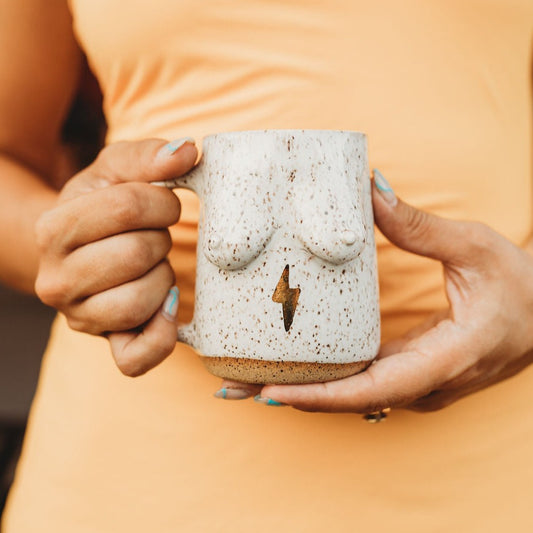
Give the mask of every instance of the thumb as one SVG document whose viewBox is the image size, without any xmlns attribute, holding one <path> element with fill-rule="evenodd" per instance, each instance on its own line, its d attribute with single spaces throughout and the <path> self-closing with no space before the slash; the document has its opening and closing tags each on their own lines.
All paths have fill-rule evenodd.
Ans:
<svg viewBox="0 0 533 533">
<path fill-rule="evenodd" d="M 164 181 L 182 175 L 191 169 L 195 162 L 198 154 L 193 139 L 187 137 L 170 142 L 160 139 L 148 139 L 140 141 L 124 141 L 111 144 L 105 147 L 91 165 L 74 176 L 63 188 L 60 196 L 61 200 L 68 200 L 89 192 L 115 184 L 130 182 L 143 182 Z"/>
<path fill-rule="evenodd" d="M 389 183 L 379 171 L 375 169 L 372 194 L 375 220 L 376 224 L 383 234 L 395 245 L 407 251 L 451 264 L 466 264 L 471 262 L 472 251 L 470 235 L 473 234 L 476 224 L 467 222 L 455 221 L 437 216 L 418 209 L 404 202 L 397 197 Z"/>
</svg>

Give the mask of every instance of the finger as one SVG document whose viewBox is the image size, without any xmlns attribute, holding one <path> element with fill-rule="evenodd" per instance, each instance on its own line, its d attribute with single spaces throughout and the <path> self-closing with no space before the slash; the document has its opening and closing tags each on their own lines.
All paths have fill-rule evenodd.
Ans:
<svg viewBox="0 0 533 533">
<path fill-rule="evenodd" d="M 481 224 L 475 223 L 449 220 L 420 210 L 404 202 L 395 196 L 390 185 L 379 172 L 375 170 L 372 190 L 375 221 L 382 233 L 395 245 L 410 252 L 459 266 L 467 266 L 478 261 L 477 252 L 487 248 L 487 242 L 490 238 L 490 230 Z"/>
<path fill-rule="evenodd" d="M 380 348 L 377 358 L 379 359 L 384 358 L 404 350 L 405 346 L 412 340 L 419 337 L 434 327 L 440 322 L 446 318 L 448 318 L 450 313 L 448 308 L 447 310 L 442 310 L 433 314 L 426 320 L 411 329 L 401 337 L 384 343 Z"/>
<path fill-rule="evenodd" d="M 172 245 L 169 231 L 165 230 L 150 230 L 127 232 L 85 245 L 63 258 L 42 262 L 36 285 L 37 292 L 44 303 L 65 311 L 67 306 L 95 294 L 140 278 L 165 258 Z"/>
<path fill-rule="evenodd" d="M 71 199 L 96 189 L 119 183 L 135 181 L 142 182 L 148 182 L 165 180 L 180 176 L 192 168 L 197 158 L 198 153 L 193 141 L 189 137 L 169 143 L 160 139 L 150 139 L 141 141 L 113 143 L 104 148 L 92 164 L 69 181 L 63 189 L 60 196 L 61 200 Z"/>
<path fill-rule="evenodd" d="M 66 254 L 80 246 L 113 235 L 138 229 L 151 228 L 166 228 L 176 223 L 180 214 L 180 203 L 175 194 L 163 188 L 141 183 L 129 183 L 94 191 L 62 204 L 42 216 L 37 225 L 37 238 L 40 249 L 49 254 L 51 248 L 62 254 Z"/>
<path fill-rule="evenodd" d="M 434 369 L 427 365 L 426 358 L 415 352 L 408 352 L 395 355 L 376 362 L 365 371 L 354 376 L 331 382 L 303 385 L 267 386 L 262 390 L 262 396 L 281 403 L 287 404 L 304 411 L 369 413 L 392 407 L 398 407 L 411 403 L 418 397 L 427 395 L 434 388 L 435 378 L 433 374 Z"/>
<path fill-rule="evenodd" d="M 464 397 L 478 391 L 484 387 L 479 384 L 477 388 L 470 387 L 461 391 L 434 391 L 427 395 L 415 401 L 409 405 L 404 406 L 404 408 L 413 411 L 422 413 L 425 412 L 431 412 L 443 409 L 454 403 Z"/>
<path fill-rule="evenodd" d="M 427 358 L 416 352 L 403 352 L 378 361 L 362 373 L 336 381 L 306 385 L 268 386 L 263 389 L 262 396 L 281 403 L 288 404 L 302 411 L 369 413 L 392 407 L 402 407 L 431 392 L 439 381 L 436 369 L 427 363 Z"/>
<path fill-rule="evenodd" d="M 131 377 L 136 377 L 142 375 L 162 362 L 175 348 L 177 336 L 177 326 L 176 319 L 178 308 L 178 298 L 179 292 L 175 286 L 168 293 L 165 303 L 160 307 L 158 311 L 146 324 L 141 332 L 134 331 L 111 333 L 108 337 L 116 364 L 122 373 Z"/>
<path fill-rule="evenodd" d="M 215 392 L 215 397 L 223 399 L 233 400 L 250 398 L 260 393 L 262 385 L 249 384 L 228 380 L 223 380 L 220 389 Z"/>
<path fill-rule="evenodd" d="M 105 332 L 125 331 L 142 326 L 157 310 L 162 304 L 170 288 L 174 282 L 174 273 L 168 262 L 164 260 L 140 278 L 122 285 L 94 295 L 79 303 L 69 307 L 67 315 L 69 325 L 73 329 L 93 334 L 101 334 Z"/>
<path fill-rule="evenodd" d="M 261 394 L 278 402 L 292 405 L 298 409 L 307 411 L 368 413 L 391 407 L 403 407 L 439 388 L 443 384 L 459 374 L 463 369 L 456 361 L 458 354 L 465 343 L 450 321 L 428 332 L 416 342 L 409 345 L 410 351 L 398 353 L 377 361 L 362 373 L 340 380 L 325 383 L 306 385 L 266 386 Z"/>
<path fill-rule="evenodd" d="M 465 397 L 485 389 L 489 387 L 514 376 L 526 368 L 533 363 L 533 352 L 527 357 L 523 357 L 514 360 L 503 367 L 500 367 L 489 372 L 476 373 L 471 379 L 465 378 L 464 374 L 460 376 L 456 379 L 443 385 L 440 390 L 433 391 L 428 395 L 419 399 L 405 407 L 411 410 L 419 412 L 428 412 L 442 409 Z"/>
<path fill-rule="evenodd" d="M 162 261 L 168 254 L 172 246 L 172 242 L 168 230 L 144 230 L 123 233 L 82 246 L 66 257 L 62 267 L 63 286 L 61 290 L 71 301 L 85 298 L 140 278 Z"/>
</svg>

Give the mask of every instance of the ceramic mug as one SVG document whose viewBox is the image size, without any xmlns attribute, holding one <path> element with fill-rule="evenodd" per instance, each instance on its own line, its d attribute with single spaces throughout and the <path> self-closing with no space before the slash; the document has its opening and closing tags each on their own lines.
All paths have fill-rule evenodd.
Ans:
<svg viewBox="0 0 533 533">
<path fill-rule="evenodd" d="M 366 135 L 357 132 L 308 130 L 268 130 L 222 133 L 206 137 L 203 142 L 203 155 L 198 165 L 187 175 L 165 183 L 169 186 L 191 189 L 201 198 L 201 211 L 199 225 L 194 320 L 178 330 L 178 339 L 195 348 L 209 372 L 221 377 L 251 383 L 302 383 L 326 381 L 354 374 L 366 368 L 376 356 L 380 341 L 379 297 Z"/>
</svg>

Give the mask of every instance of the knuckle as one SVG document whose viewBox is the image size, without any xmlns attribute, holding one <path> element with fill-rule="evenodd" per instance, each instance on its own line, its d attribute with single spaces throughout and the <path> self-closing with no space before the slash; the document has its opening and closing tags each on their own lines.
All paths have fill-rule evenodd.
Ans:
<svg viewBox="0 0 533 533">
<path fill-rule="evenodd" d="M 66 318 L 68 324 L 71 329 L 77 331 L 86 332 L 86 323 L 78 318 L 72 317 L 74 316 L 67 315 Z"/>
<path fill-rule="evenodd" d="M 459 230 L 463 240 L 458 245 L 458 259 L 460 259 L 463 265 L 471 268 L 475 267 L 478 272 L 488 273 L 492 267 L 497 250 L 501 243 L 499 239 L 499 235 L 487 225 L 483 223 L 475 221 L 460 222 Z"/>
<path fill-rule="evenodd" d="M 104 177 L 107 175 L 108 171 L 109 164 L 108 163 L 111 159 L 110 152 L 114 151 L 113 150 L 113 145 L 108 145 L 103 147 L 97 155 L 92 163 L 87 167 L 86 167 L 85 171 Z"/>
<path fill-rule="evenodd" d="M 57 223 L 52 211 L 45 211 L 36 221 L 34 228 L 34 232 L 38 249 L 43 252 L 47 251 L 50 247 L 54 240 L 55 235 L 57 235 Z"/>
<path fill-rule="evenodd" d="M 77 331 L 93 335 L 99 335 L 101 332 L 101 330 L 87 320 L 72 314 L 67 314 L 66 319 L 68 324 L 71 329 Z"/>
<path fill-rule="evenodd" d="M 136 235 L 131 244 L 126 260 L 129 268 L 136 272 L 145 272 L 154 266 L 157 259 L 156 256 L 156 250 L 153 245 L 140 235 Z"/>
<path fill-rule="evenodd" d="M 36 279 L 34 286 L 35 291 L 39 299 L 44 303 L 53 307 L 56 307 L 56 299 L 57 293 L 55 289 L 55 285 L 48 280 L 44 275 L 39 274 Z"/>
<path fill-rule="evenodd" d="M 156 265 L 150 273 L 152 275 L 155 282 L 157 284 L 158 290 L 161 290 L 166 295 L 167 292 L 175 282 L 175 275 L 174 271 L 171 266 L 169 260 L 165 257 Z"/>
<path fill-rule="evenodd" d="M 127 141 L 118 141 L 105 146 L 101 149 L 91 166 L 97 167 L 98 168 L 103 167 L 107 167 L 109 161 L 113 161 L 124 148 L 128 143 Z"/>
<path fill-rule="evenodd" d="M 140 190 L 139 184 L 135 183 L 122 184 L 116 187 L 110 188 L 110 194 L 113 194 L 112 205 L 113 215 L 118 224 L 124 229 L 136 228 L 145 208 L 144 198 Z"/>
<path fill-rule="evenodd" d="M 96 157 L 94 162 L 93 163 L 95 166 L 106 161 L 110 154 L 111 153 L 115 150 L 115 146 L 120 143 L 113 143 L 105 146 L 100 150 Z"/>
<path fill-rule="evenodd" d="M 117 366 L 123 375 L 133 378 L 138 377 L 146 373 L 150 369 L 143 361 L 135 359 L 126 359 L 122 361 L 117 361 Z"/>
<path fill-rule="evenodd" d="M 161 250 L 162 250 L 163 257 L 166 257 L 171 250 L 173 245 L 171 236 L 169 231 L 165 229 L 158 232 L 158 237 L 160 241 Z"/>
<path fill-rule="evenodd" d="M 133 330 L 142 327 L 151 317 L 157 311 L 158 305 L 153 303 L 150 298 L 143 295 L 144 291 L 138 292 L 135 287 L 131 287 L 103 296 L 90 299 L 90 303 L 86 310 L 86 314 L 90 314 L 92 322 L 101 325 L 101 329 L 105 331 L 120 331 Z"/>
<path fill-rule="evenodd" d="M 34 288 L 37 295 L 42 302 L 54 308 L 61 309 L 68 299 L 68 288 L 67 284 L 61 276 L 48 275 L 40 271 L 36 279 Z"/>
<path fill-rule="evenodd" d="M 111 329 L 107 314 L 102 314 L 103 308 L 98 305 L 98 298 L 91 297 L 86 300 L 77 302 L 71 302 L 63 312 L 71 329 L 93 335 L 101 335 L 102 333 Z"/>
<path fill-rule="evenodd" d="M 495 241 L 495 232 L 490 227 L 483 223 L 479 222 L 470 222 L 464 225 L 467 226 L 465 229 L 468 239 L 474 248 L 479 251 L 485 251 L 493 249 Z"/>
<path fill-rule="evenodd" d="M 174 351 L 176 347 L 177 341 L 177 332 L 175 335 L 166 337 L 160 341 L 159 349 L 159 353 L 164 356 L 170 355 Z"/>
<path fill-rule="evenodd" d="M 150 353 L 152 358 L 156 360 L 160 360 L 165 357 L 172 353 L 176 346 L 176 336 L 162 335 L 157 336 L 159 337 L 152 337 L 148 340 L 147 344 L 147 348 Z"/>
<path fill-rule="evenodd" d="M 176 276 L 174 271 L 170 264 L 169 260 L 168 259 L 164 259 L 161 263 L 162 267 L 164 271 L 164 283 L 168 289 L 174 284 L 176 280 Z"/>
<path fill-rule="evenodd" d="M 413 208 L 408 210 L 406 220 L 406 227 L 411 239 L 421 240 L 425 237 L 428 232 L 430 226 L 428 222 L 429 217 L 428 214 L 423 211 Z"/>
<path fill-rule="evenodd" d="M 165 193 L 167 200 L 168 207 L 166 211 L 166 219 L 167 225 L 172 225 L 176 223 L 180 219 L 181 213 L 181 204 L 179 198 L 171 191 L 166 190 Z"/>
<path fill-rule="evenodd" d="M 150 317 L 150 311 L 139 305 L 135 305 L 135 301 L 130 304 L 115 310 L 114 316 L 117 323 L 113 329 L 119 329 L 124 330 L 136 328 L 145 323 Z"/>
</svg>

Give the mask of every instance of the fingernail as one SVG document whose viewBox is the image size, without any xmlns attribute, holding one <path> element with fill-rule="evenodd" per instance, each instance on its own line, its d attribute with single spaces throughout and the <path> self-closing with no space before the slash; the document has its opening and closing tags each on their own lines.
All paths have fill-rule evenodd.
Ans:
<svg viewBox="0 0 533 533">
<path fill-rule="evenodd" d="M 165 318 L 171 322 L 175 322 L 176 315 L 178 310 L 179 290 L 175 285 L 170 290 L 166 298 L 161 311 L 164 318 Z"/>
<path fill-rule="evenodd" d="M 267 397 L 262 397 L 261 395 L 257 395 L 254 397 L 254 401 L 270 406 L 285 406 L 286 404 L 279 402 Z"/>
<path fill-rule="evenodd" d="M 390 184 L 378 169 L 373 169 L 374 177 L 374 182 L 377 189 L 380 194 L 384 199 L 388 203 L 392 206 L 395 206 L 397 203 L 397 198 Z"/>
<path fill-rule="evenodd" d="M 252 394 L 249 390 L 245 389 L 231 388 L 223 387 L 213 394 L 217 398 L 225 399 L 230 400 L 240 400 L 248 398 L 252 396 Z"/>
<path fill-rule="evenodd" d="M 190 137 L 183 137 L 185 138 L 178 139 L 170 142 L 163 147 L 160 151 L 168 155 L 172 155 L 178 151 L 185 143 L 190 143 L 195 144 L 195 140 Z"/>
</svg>

